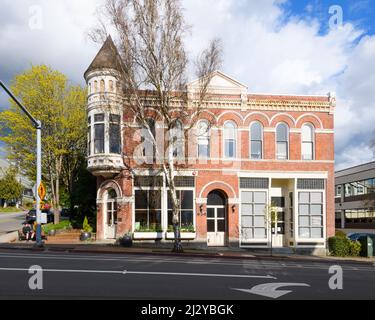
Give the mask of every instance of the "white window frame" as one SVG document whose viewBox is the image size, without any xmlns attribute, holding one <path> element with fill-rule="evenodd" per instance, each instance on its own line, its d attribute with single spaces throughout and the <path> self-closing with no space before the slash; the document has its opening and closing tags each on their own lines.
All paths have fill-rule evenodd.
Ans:
<svg viewBox="0 0 375 320">
<path fill-rule="evenodd" d="M 239 243 L 241 248 L 269 248 L 270 238 L 270 233 L 268 230 L 267 222 L 265 220 L 266 226 L 266 238 L 262 239 L 255 239 L 247 240 L 245 244 L 242 237 L 243 236 L 242 229 L 242 193 L 245 192 L 265 192 L 266 194 L 266 198 L 269 202 L 270 193 L 270 189 L 241 189 L 240 187 L 239 192 Z M 258 244 L 264 244 L 262 243 L 267 243 L 267 244 L 263 246 L 257 245 Z M 266 205 L 267 207 L 267 202 Z"/>
<path fill-rule="evenodd" d="M 238 151 L 238 127 L 235 121 L 231 120 L 229 120 L 225 122 L 223 126 L 223 138 L 222 136 L 223 144 L 223 159 L 228 160 L 233 160 L 237 159 Z M 227 157 L 226 154 L 226 141 L 229 139 L 226 139 L 226 129 L 227 131 L 226 125 L 228 124 L 231 123 L 234 125 L 234 129 L 233 129 L 235 133 L 234 144 L 234 156 L 232 157 Z"/>
<path fill-rule="evenodd" d="M 264 159 L 264 128 L 263 124 L 259 121 L 253 121 L 252 123 L 251 121 L 249 132 L 249 158 L 254 161 L 259 161 Z M 262 143 L 261 152 L 261 158 L 259 159 L 253 159 L 252 156 L 252 141 L 253 143 L 252 134 L 252 126 L 257 123 L 260 124 L 261 128 L 261 145 Z M 258 141 L 257 139 L 256 141 Z"/>
<path fill-rule="evenodd" d="M 284 122 L 279 122 L 276 127 L 275 142 L 275 151 L 276 160 L 283 161 L 289 161 L 290 159 L 290 128 L 288 124 Z M 282 125 L 285 125 L 287 129 L 287 159 L 279 159 L 278 154 L 278 141 L 279 143 L 278 135 L 278 127 Z"/>
<path fill-rule="evenodd" d="M 316 142 L 315 133 L 316 130 L 313 124 L 309 123 L 305 123 L 301 128 L 301 159 L 304 161 L 314 161 L 316 156 L 316 149 L 315 144 L 316 146 L 315 140 Z M 311 143 L 312 145 L 312 159 L 304 159 L 303 148 L 303 147 L 305 143 Z M 303 133 L 304 127 L 308 127 L 311 129 L 312 141 L 305 141 L 304 139 L 304 135 Z"/>
<path fill-rule="evenodd" d="M 206 120 L 200 120 L 197 125 L 197 158 L 200 159 L 209 159 L 211 155 L 211 131 L 209 127 L 209 122 Z M 201 156 L 199 152 L 200 141 L 202 141 L 204 140 L 208 142 L 208 154 L 205 156 Z M 205 123 L 207 126 L 207 131 L 203 137 L 200 134 L 200 127 L 201 123 Z"/>
<path fill-rule="evenodd" d="M 296 243 L 300 243 L 298 247 L 304 247 L 302 243 L 312 243 L 316 242 L 317 243 L 324 242 L 324 246 L 327 239 L 327 220 L 326 205 L 327 207 L 326 200 L 326 190 L 322 189 L 297 189 L 297 181 L 296 183 L 295 193 L 295 198 L 297 206 L 294 207 L 295 221 L 294 225 L 295 231 L 295 235 Z M 299 193 L 322 193 L 323 199 L 322 198 L 323 204 L 322 202 L 323 216 L 322 214 L 323 222 L 323 238 L 300 238 L 299 227 L 300 229 L 299 214 Z M 310 245 L 306 247 L 311 247 Z"/>
</svg>

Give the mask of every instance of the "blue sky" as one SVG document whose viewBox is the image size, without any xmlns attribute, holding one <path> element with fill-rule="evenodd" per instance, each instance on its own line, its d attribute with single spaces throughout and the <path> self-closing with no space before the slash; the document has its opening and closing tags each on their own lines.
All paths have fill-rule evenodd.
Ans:
<svg viewBox="0 0 375 320">
<path fill-rule="evenodd" d="M 199 53 L 212 37 L 220 37 L 223 43 L 224 53 L 223 71 L 249 86 L 249 92 L 303 94 L 326 94 L 330 91 L 337 91 L 338 103 L 336 114 L 336 164 L 338 169 L 374 160 L 374 153 L 369 146 L 373 138 L 375 115 L 375 0 L 242 0 L 182 0 L 187 20 L 192 27 L 192 34 L 185 40 L 191 57 Z M 87 32 L 95 22 L 95 10 L 104 0 L 16 0 L 0 0 L 0 78 L 7 83 L 17 74 L 28 68 L 32 64 L 44 63 L 66 74 L 72 82 L 84 85 L 83 74 L 99 48 L 87 39 Z M 343 23 L 337 28 L 330 28 L 330 7 L 339 5 L 343 13 Z M 34 6 L 41 11 L 41 29 L 30 29 L 30 23 Z M 7 106 L 7 98 L 0 92 L 0 109 Z"/>
</svg>

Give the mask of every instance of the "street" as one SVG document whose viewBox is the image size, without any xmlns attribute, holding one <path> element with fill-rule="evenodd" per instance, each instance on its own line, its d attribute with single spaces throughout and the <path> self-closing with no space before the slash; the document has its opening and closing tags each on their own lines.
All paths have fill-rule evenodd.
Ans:
<svg viewBox="0 0 375 320">
<path fill-rule="evenodd" d="M 330 290 L 329 285 L 330 275 L 329 268 L 334 264 L 325 262 L 263 260 L 257 259 L 247 260 L 149 256 L 52 253 L 38 253 L 14 251 L 0 251 L 0 299 L 126 299 L 141 300 L 146 299 L 173 300 L 224 300 L 293 299 L 299 300 L 308 299 L 374 299 L 375 268 L 372 264 L 348 263 L 342 264 L 343 274 L 343 290 Z M 40 266 L 43 270 L 43 290 L 33 290 L 29 289 L 29 280 L 33 275 L 28 273 L 30 266 Z"/>
<path fill-rule="evenodd" d="M 22 224 L 25 220 L 25 213 L 0 213 L 0 235 L 4 233 L 10 232 L 18 230 L 22 228 Z"/>
</svg>

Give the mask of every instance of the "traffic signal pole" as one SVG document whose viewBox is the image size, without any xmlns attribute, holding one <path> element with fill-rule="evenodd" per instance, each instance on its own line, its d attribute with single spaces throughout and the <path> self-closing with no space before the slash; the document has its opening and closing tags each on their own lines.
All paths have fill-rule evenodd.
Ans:
<svg viewBox="0 0 375 320">
<path fill-rule="evenodd" d="M 5 85 L 0 79 L 0 85 L 11 98 L 20 108 L 26 115 L 30 120 L 34 126 L 37 132 L 37 144 L 36 153 L 37 157 L 36 166 L 37 171 L 36 184 L 38 189 L 41 184 L 42 180 L 42 143 L 41 139 L 42 123 L 38 120 L 33 117 L 30 113 Z M 43 247 L 42 236 L 42 230 L 41 226 L 42 222 L 42 215 L 40 205 L 41 201 L 38 190 L 36 193 L 36 221 L 37 225 L 36 232 L 36 247 Z"/>
</svg>

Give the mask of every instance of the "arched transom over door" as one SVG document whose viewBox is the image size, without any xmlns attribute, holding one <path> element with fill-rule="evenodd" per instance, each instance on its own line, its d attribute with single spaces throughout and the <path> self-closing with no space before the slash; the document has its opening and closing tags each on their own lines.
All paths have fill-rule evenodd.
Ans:
<svg viewBox="0 0 375 320">
<path fill-rule="evenodd" d="M 106 239 L 116 239 L 117 237 L 118 212 L 117 195 L 115 190 L 110 188 L 107 192 L 106 201 L 106 223 L 105 228 L 106 226 Z"/>
<path fill-rule="evenodd" d="M 215 190 L 208 195 L 207 208 L 207 240 L 208 246 L 215 247 L 222 247 L 226 245 L 227 235 L 227 200 L 224 194 L 220 190 Z"/>
</svg>

